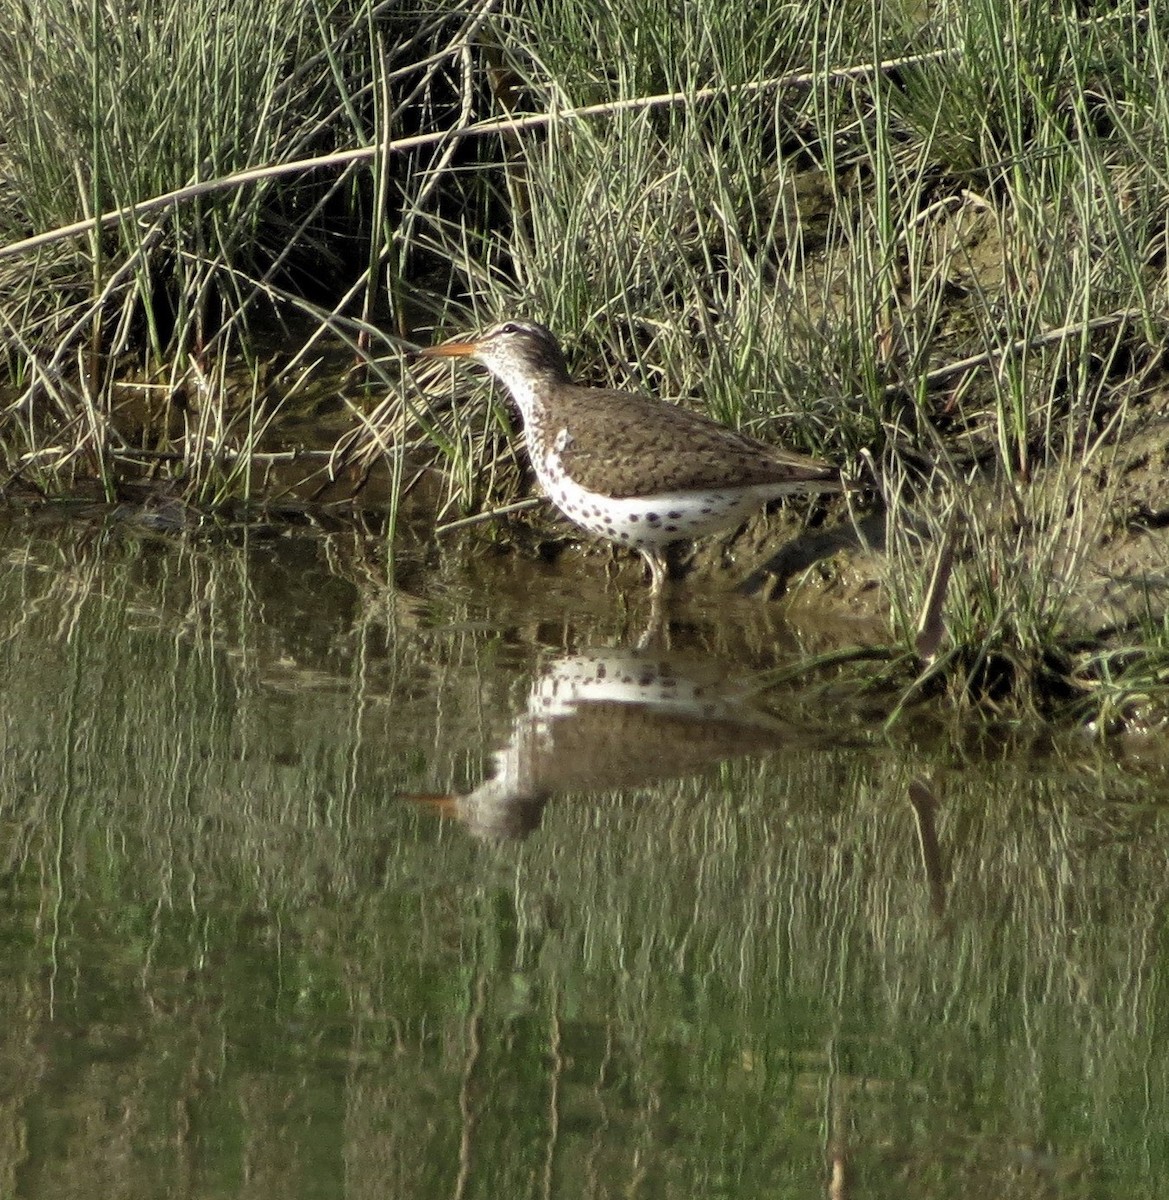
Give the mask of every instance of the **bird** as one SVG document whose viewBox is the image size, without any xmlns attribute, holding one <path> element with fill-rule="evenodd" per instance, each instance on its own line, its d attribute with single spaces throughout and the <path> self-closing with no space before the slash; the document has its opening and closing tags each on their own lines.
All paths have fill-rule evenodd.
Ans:
<svg viewBox="0 0 1169 1200">
<path fill-rule="evenodd" d="M 533 677 L 524 711 L 515 717 L 508 742 L 493 753 L 490 775 L 467 794 L 418 793 L 401 796 L 460 820 L 475 835 L 491 842 L 524 838 L 538 827 L 547 801 L 561 792 L 581 793 L 645 787 L 661 780 L 699 773 L 714 764 L 749 754 L 762 757 L 794 744 L 811 746 L 810 734 L 754 706 L 751 689 L 735 676 L 727 677 L 724 664 L 661 651 L 650 653 L 619 647 L 594 647 L 560 655 L 545 662 Z"/>
<path fill-rule="evenodd" d="M 485 367 L 504 386 L 521 415 L 529 454 L 539 484 L 550 500 L 570 521 L 592 534 L 640 552 L 650 570 L 652 598 L 659 598 L 667 578 L 666 547 L 681 539 L 703 537 L 741 524 L 754 511 L 777 497 L 798 493 L 839 491 L 844 486 L 839 471 L 834 467 L 766 443 L 698 413 L 643 393 L 579 385 L 572 380 L 561 345 L 549 328 L 536 322 L 512 319 L 495 324 L 479 336 L 432 345 L 418 352 L 425 359 L 466 358 Z"/>
</svg>

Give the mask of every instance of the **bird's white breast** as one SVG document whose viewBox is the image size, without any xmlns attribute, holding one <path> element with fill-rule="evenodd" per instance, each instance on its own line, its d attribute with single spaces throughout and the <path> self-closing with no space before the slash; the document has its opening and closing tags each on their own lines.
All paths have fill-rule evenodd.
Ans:
<svg viewBox="0 0 1169 1200">
<path fill-rule="evenodd" d="M 754 489 L 737 489 L 655 493 L 643 496 L 615 497 L 592 491 L 582 486 L 565 473 L 558 453 L 571 443 L 566 430 L 560 430 L 551 441 L 548 451 L 533 460 L 539 482 L 549 497 L 565 516 L 591 533 L 637 549 L 657 549 L 684 538 L 699 537 L 737 525 L 761 503 Z"/>
</svg>

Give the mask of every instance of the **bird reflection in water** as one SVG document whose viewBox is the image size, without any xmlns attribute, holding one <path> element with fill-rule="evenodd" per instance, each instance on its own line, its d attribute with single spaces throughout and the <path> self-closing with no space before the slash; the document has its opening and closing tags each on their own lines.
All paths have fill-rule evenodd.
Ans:
<svg viewBox="0 0 1169 1200">
<path fill-rule="evenodd" d="M 494 753 L 492 775 L 466 795 L 414 796 L 462 822 L 473 834 L 487 840 L 522 839 L 538 827 L 545 803 L 558 792 L 606 790 L 637 786 L 691 774 L 720 761 L 740 756 L 773 752 L 800 736 L 794 728 L 751 705 L 746 691 L 710 682 L 711 663 L 693 664 L 667 652 L 611 648 L 565 655 L 550 662 L 533 681 L 525 710 L 515 721 L 507 744 Z"/>
</svg>

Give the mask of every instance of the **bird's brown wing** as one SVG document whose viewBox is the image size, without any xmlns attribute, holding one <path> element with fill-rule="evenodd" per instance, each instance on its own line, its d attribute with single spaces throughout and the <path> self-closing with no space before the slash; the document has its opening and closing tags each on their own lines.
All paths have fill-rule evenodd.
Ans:
<svg viewBox="0 0 1169 1200">
<path fill-rule="evenodd" d="M 833 468 L 744 435 L 695 412 L 641 394 L 575 387 L 565 390 L 547 427 L 553 441 L 560 435 L 562 466 L 578 484 L 589 490 L 619 497 L 723 487 L 790 484 L 793 490 L 818 490 L 817 483 L 829 490 L 840 474 Z"/>
</svg>

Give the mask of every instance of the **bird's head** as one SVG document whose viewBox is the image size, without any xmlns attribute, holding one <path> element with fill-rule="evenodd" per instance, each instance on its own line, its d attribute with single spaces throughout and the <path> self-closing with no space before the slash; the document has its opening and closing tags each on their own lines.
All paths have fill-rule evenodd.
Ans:
<svg viewBox="0 0 1169 1200">
<path fill-rule="evenodd" d="M 457 357 L 468 358 L 483 365 L 505 384 L 511 385 L 519 381 L 549 380 L 566 383 L 570 380 L 563 352 L 554 334 L 542 324 L 516 320 L 509 320 L 494 325 L 476 339 L 448 342 L 420 350 L 419 356 L 427 359 Z"/>
</svg>

